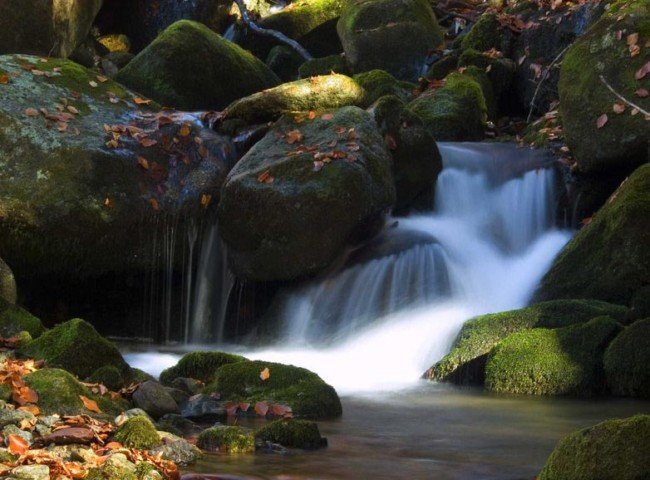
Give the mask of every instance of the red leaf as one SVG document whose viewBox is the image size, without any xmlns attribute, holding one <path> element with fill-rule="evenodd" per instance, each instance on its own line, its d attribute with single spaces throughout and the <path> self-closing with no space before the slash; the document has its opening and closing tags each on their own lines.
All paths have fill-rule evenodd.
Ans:
<svg viewBox="0 0 650 480">
<path fill-rule="evenodd" d="M 269 405 L 265 402 L 263 402 L 259 401 L 261 402 L 256 402 L 255 407 L 255 411 L 257 415 L 262 416 L 266 416 L 269 410 Z"/>
</svg>

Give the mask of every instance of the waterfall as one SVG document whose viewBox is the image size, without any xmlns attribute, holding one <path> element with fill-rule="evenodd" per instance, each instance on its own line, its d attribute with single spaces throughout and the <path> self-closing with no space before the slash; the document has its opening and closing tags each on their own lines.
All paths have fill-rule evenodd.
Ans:
<svg viewBox="0 0 650 480">
<path fill-rule="evenodd" d="M 393 220 L 398 223 L 356 256 L 366 260 L 352 260 L 346 269 L 287 293 L 282 311 L 283 325 L 276 346 L 243 353 L 250 357 L 296 364 L 314 370 L 341 391 L 390 388 L 414 381 L 429 366 L 447 352 L 463 322 L 474 315 L 522 307 L 528 302 L 537 284 L 571 234 L 555 227 L 555 175 L 551 159 L 544 152 L 518 148 L 513 145 L 478 143 L 450 143 L 440 145 L 444 168 L 436 183 L 435 208 L 431 213 Z"/>
</svg>

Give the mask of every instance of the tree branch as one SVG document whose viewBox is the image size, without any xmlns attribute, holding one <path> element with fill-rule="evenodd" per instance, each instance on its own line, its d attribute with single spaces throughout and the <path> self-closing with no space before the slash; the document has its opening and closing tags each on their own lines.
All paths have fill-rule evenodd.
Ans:
<svg viewBox="0 0 650 480">
<path fill-rule="evenodd" d="M 542 77 L 538 83 L 531 101 L 529 106 L 530 107 L 526 122 L 529 123 L 531 119 L 533 112 L 535 108 L 535 102 L 541 87 L 542 83 L 547 79 L 550 74 L 551 69 L 554 67 L 571 45 L 568 45 L 555 57 L 549 66 L 545 69 Z"/>
<path fill-rule="evenodd" d="M 269 36 L 288 46 L 294 50 L 306 60 L 309 60 L 313 58 L 306 49 L 294 40 L 289 38 L 279 31 L 268 29 L 260 27 L 253 22 L 243 0 L 235 0 L 236 3 L 241 13 L 243 22 L 254 32 L 260 35 Z"/>
<path fill-rule="evenodd" d="M 650 112 L 644 110 L 644 109 L 630 101 L 614 90 L 612 86 L 606 81 L 603 75 L 600 75 L 599 77 L 602 83 L 618 98 L 626 104 L 636 109 L 647 117 L 650 117 Z"/>
</svg>

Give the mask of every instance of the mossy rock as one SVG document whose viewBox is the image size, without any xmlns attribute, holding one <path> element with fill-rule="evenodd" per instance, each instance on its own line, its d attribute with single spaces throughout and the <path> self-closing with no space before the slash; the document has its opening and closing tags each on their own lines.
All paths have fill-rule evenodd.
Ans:
<svg viewBox="0 0 650 480">
<path fill-rule="evenodd" d="M 620 334 L 612 342 L 605 353 L 604 362 L 607 384 L 612 393 L 616 395 L 646 398 L 650 398 L 650 318 L 636 322 L 629 326 Z"/>
<path fill-rule="evenodd" d="M 428 69 L 426 77 L 431 80 L 441 80 L 451 73 L 457 69 L 458 61 L 458 54 L 457 54 L 452 53 L 443 57 L 439 60 L 432 64 Z"/>
<path fill-rule="evenodd" d="M 347 107 L 331 112 L 320 112 L 312 119 L 305 113 L 300 115 L 297 124 L 295 115 L 285 116 L 243 157 L 231 172 L 223 189 L 218 211 L 221 235 L 228 247 L 230 266 L 238 277 L 248 280 L 288 280 L 315 274 L 328 266 L 346 247 L 374 233 L 385 212 L 394 202 L 395 195 L 390 156 L 370 114 L 356 107 Z M 317 169 L 314 156 L 336 150 L 346 156 L 322 163 Z M 299 141 L 292 139 L 293 144 L 288 143 L 287 133 L 302 136 Z M 317 145 L 316 150 L 297 151 L 301 144 L 307 146 Z"/>
<path fill-rule="evenodd" d="M 508 94 L 513 82 L 516 70 L 516 66 L 515 62 L 508 58 L 495 58 L 473 49 L 466 49 L 461 55 L 458 60 L 458 67 L 464 67 L 475 66 L 485 71 L 491 83 L 497 102 L 501 100 L 504 95 Z"/>
<path fill-rule="evenodd" d="M 540 480 L 639 480 L 647 478 L 650 467 L 650 415 L 637 415 L 629 418 L 608 420 L 589 428 L 572 433 L 559 442 L 548 459 L 538 478 Z"/>
<path fill-rule="evenodd" d="M 81 319 L 73 319 L 58 325 L 24 347 L 20 349 L 20 354 L 39 360 L 45 360 L 49 366 L 62 368 L 75 374 L 80 378 L 86 378 L 103 366 L 113 366 L 123 374 L 128 372 L 129 367 L 116 347 L 110 342 L 102 337 L 91 324 Z"/>
<path fill-rule="evenodd" d="M 337 29 L 351 70 L 356 73 L 377 69 L 385 70 L 401 80 L 416 81 L 422 73 L 423 66 L 429 52 L 437 48 L 442 44 L 444 36 L 429 2 L 425 0 L 350 0 L 343 11 L 337 25 Z"/>
<path fill-rule="evenodd" d="M 262 401 L 271 401 L 289 405 L 296 416 L 315 419 L 339 417 L 342 412 L 340 400 L 334 388 L 325 383 L 318 375 L 306 369 L 294 366 L 261 361 L 247 361 L 225 365 L 218 369 L 216 380 L 206 387 L 206 393 L 219 393 L 223 399 L 249 402 Z M 269 376 L 266 380 L 262 380 L 261 373 L 268 368 Z"/>
<path fill-rule="evenodd" d="M 104 415 L 114 416 L 122 411 L 125 405 L 113 402 L 106 397 L 97 396 L 84 386 L 72 375 L 64 370 L 52 368 L 44 368 L 24 376 L 25 383 L 38 394 L 39 398 L 37 405 L 43 414 L 48 415 L 56 414 L 63 415 L 71 415 L 88 414 L 94 416 L 98 413 L 87 410 L 80 396 L 84 396 L 96 402 Z"/>
<path fill-rule="evenodd" d="M 345 59 L 342 55 L 329 55 L 329 56 L 311 59 L 301 64 L 299 68 L 299 74 L 300 78 L 307 78 L 315 76 L 326 75 L 332 73 L 338 73 L 346 75 L 350 74 L 350 72 Z"/>
<path fill-rule="evenodd" d="M 339 74 L 332 74 L 294 81 L 254 94 L 236 101 L 227 107 L 224 119 L 239 119 L 251 124 L 276 120 L 284 113 L 337 108 L 352 105 L 363 105 L 365 101 L 365 92 L 352 78 Z"/>
<path fill-rule="evenodd" d="M 138 449 L 149 450 L 161 445 L 161 439 L 153 423 L 147 418 L 143 416 L 135 416 L 124 423 L 118 428 L 114 436 L 114 440 L 119 442 L 126 447 Z"/>
<path fill-rule="evenodd" d="M 125 382 L 123 375 L 123 370 L 122 370 L 114 365 L 104 365 L 96 370 L 88 377 L 87 381 L 91 383 L 97 383 L 102 384 L 113 391 L 117 391 L 124 386 Z"/>
<path fill-rule="evenodd" d="M 3 299 L 11 304 L 15 304 L 17 300 L 17 289 L 15 279 L 13 273 L 7 264 L 0 257 L 0 299 Z"/>
<path fill-rule="evenodd" d="M 255 432 L 255 438 L 267 442 L 278 444 L 289 448 L 312 449 L 320 448 L 327 445 L 326 439 L 321 437 L 319 429 L 315 422 L 295 419 L 281 419 L 269 423 Z"/>
<path fill-rule="evenodd" d="M 481 84 L 475 80 L 472 76 L 459 73 L 452 73 L 447 77 L 444 87 L 434 90 L 426 91 L 410 103 L 407 107 L 411 112 L 420 117 L 437 141 L 464 141 L 479 140 L 484 137 L 485 124 L 487 117 L 487 105 Z"/>
<path fill-rule="evenodd" d="M 146 48 L 141 52 L 118 73 L 116 80 L 146 95 L 167 106 L 188 110 L 211 109 L 221 109 L 236 99 L 278 84 L 279 79 L 264 63 L 237 45 L 223 38 L 204 25 L 193 21 L 181 20 L 168 27 Z"/>
<path fill-rule="evenodd" d="M 160 382 L 166 385 L 170 385 L 173 380 L 180 377 L 191 378 L 208 384 L 214 380 L 217 369 L 226 364 L 247 360 L 243 357 L 223 352 L 192 352 L 183 356 L 176 365 L 162 371 L 160 375 Z"/>
<path fill-rule="evenodd" d="M 37 338 L 43 333 L 44 328 L 40 320 L 21 307 L 8 302 L 4 298 L 0 297 L 0 336 L 7 338 L 15 335 L 23 331 L 28 331 L 32 338 Z"/>
<path fill-rule="evenodd" d="M 579 297 L 595 298 L 621 304 L 629 304 L 636 292 L 648 285 L 647 267 L 650 263 L 650 164 L 645 164 L 637 169 L 629 178 L 625 180 L 607 202 L 563 249 L 542 281 L 536 296 L 540 299 Z"/>
<path fill-rule="evenodd" d="M 629 310 L 625 307 L 594 300 L 572 299 L 538 303 L 522 309 L 484 315 L 468 320 L 463 326 L 450 352 L 426 373 L 431 380 L 446 381 L 461 384 L 483 384 L 487 355 L 498 343 L 511 334 L 531 328 L 558 328 L 586 322 L 595 317 L 607 315 L 622 323 L 626 321 Z"/>
<path fill-rule="evenodd" d="M 197 446 L 202 449 L 208 451 L 219 451 L 231 453 L 251 453 L 255 451 L 255 444 L 253 435 L 244 431 L 241 427 L 235 426 L 220 426 L 207 429 L 200 433 L 197 440 Z"/>
<path fill-rule="evenodd" d="M 619 100 L 601 80 L 601 76 L 622 96 L 633 101 L 646 111 L 650 111 L 650 97 L 642 98 L 635 95 L 636 90 L 648 85 L 648 78 L 637 80 L 634 75 L 650 60 L 650 51 L 644 45 L 650 38 L 650 3 L 646 0 L 615 2 L 588 31 L 574 42 L 567 52 L 562 62 L 559 84 L 560 106 L 565 137 L 581 171 L 592 173 L 631 169 L 647 161 L 650 156 L 650 129 L 644 115 L 631 115 L 629 105 L 623 114 L 614 113 L 611 106 Z M 641 48 L 641 54 L 631 56 L 625 37 L 618 41 L 617 36 L 620 31 L 639 34 L 638 44 Z M 608 121 L 602 128 L 598 128 L 598 118 L 607 113 Z"/>
<path fill-rule="evenodd" d="M 500 51 L 507 55 L 510 49 L 511 35 L 508 29 L 503 27 L 499 21 L 497 13 L 492 12 L 487 12 L 480 16 L 478 20 L 471 28 L 467 34 L 463 36 L 460 45 L 461 50 L 473 49 L 480 52 L 484 52 L 493 49 Z"/>
<path fill-rule="evenodd" d="M 474 65 L 470 65 L 465 67 L 462 74 L 466 76 L 470 77 L 476 81 L 480 87 L 485 101 L 486 111 L 486 118 L 494 120 L 498 118 L 498 103 L 492 83 L 486 71 Z"/>
<path fill-rule="evenodd" d="M 372 104 L 380 98 L 387 95 L 395 95 L 405 101 L 411 100 L 418 85 L 405 81 L 399 81 L 389 73 L 383 70 L 376 69 L 355 75 L 353 78 L 366 92 L 366 104 Z"/>
<path fill-rule="evenodd" d="M 589 396 L 603 392 L 605 388 L 605 382 L 603 368 L 603 354 L 607 346 L 619 332 L 621 325 L 609 317 L 597 317 L 584 324 L 555 329 L 544 329 L 538 328 L 513 334 L 494 347 L 489 356 L 486 366 L 485 387 L 493 392 L 521 394 Z"/>
<path fill-rule="evenodd" d="M 299 68 L 304 61 L 304 58 L 293 49 L 283 45 L 279 45 L 272 48 L 265 60 L 266 65 L 283 81 L 294 81 L 299 77 L 298 72 Z"/>
</svg>

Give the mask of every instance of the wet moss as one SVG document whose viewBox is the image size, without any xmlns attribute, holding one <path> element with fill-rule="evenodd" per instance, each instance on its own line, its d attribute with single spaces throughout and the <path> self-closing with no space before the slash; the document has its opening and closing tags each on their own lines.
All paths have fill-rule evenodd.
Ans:
<svg viewBox="0 0 650 480">
<path fill-rule="evenodd" d="M 206 393 L 219 393 L 224 399 L 254 402 L 259 401 L 272 401 L 282 403 L 292 407 L 293 412 L 296 416 L 317 419 L 337 417 L 341 415 L 342 411 L 340 400 L 334 389 L 323 381 L 318 375 L 306 369 L 289 365 L 259 361 L 246 361 L 225 365 L 218 369 L 216 380 L 205 388 Z M 260 374 L 268 367 L 270 375 L 266 380 L 262 380 Z"/>
<path fill-rule="evenodd" d="M 197 446 L 202 449 L 208 451 L 219 451 L 231 453 L 252 453 L 255 449 L 254 439 L 253 435 L 244 431 L 241 427 L 235 426 L 221 426 L 207 429 L 200 433 L 197 440 Z"/>
<path fill-rule="evenodd" d="M 162 443 L 154 425 L 149 419 L 143 416 L 135 416 L 128 420 L 118 428 L 114 436 L 114 440 L 119 442 L 129 448 L 149 450 L 158 446 Z"/>
<path fill-rule="evenodd" d="M 110 342 L 102 337 L 91 324 L 81 319 L 73 319 L 58 325 L 21 349 L 20 354 L 33 358 L 46 361 L 49 366 L 62 368 L 75 374 L 81 378 L 87 378 L 102 366 L 112 365 L 122 373 L 128 372 L 128 366 L 117 348 Z"/>
<path fill-rule="evenodd" d="M 427 73 L 427 78 L 433 80 L 442 80 L 449 74 L 457 69 L 458 62 L 458 58 L 457 54 L 449 54 L 432 64 Z"/>
<path fill-rule="evenodd" d="M 640 167 L 627 179 L 621 185 L 602 208 L 592 217 L 592 221 L 581 229 L 562 251 L 542 281 L 536 297 L 543 300 L 556 298 L 577 297 L 593 298 L 628 305 L 637 291 L 646 286 L 648 281 L 647 267 L 650 263 L 650 164 Z"/>
<path fill-rule="evenodd" d="M 386 71 L 376 69 L 370 71 L 354 75 L 353 79 L 366 91 L 366 104 L 372 104 L 380 98 L 387 95 L 394 95 L 405 101 L 411 100 L 418 85 L 412 83 L 398 80 Z"/>
<path fill-rule="evenodd" d="M 269 423 L 255 432 L 255 438 L 267 442 L 275 443 L 289 448 L 312 449 L 320 448 L 326 445 L 326 439 L 320 436 L 320 432 L 316 423 L 311 421 L 292 419 L 281 419 Z"/>
<path fill-rule="evenodd" d="M 23 331 L 27 331 L 34 338 L 38 337 L 43 333 L 44 328 L 40 320 L 32 315 L 24 309 L 16 305 L 11 304 L 0 296 L 0 336 L 7 337 L 11 337 Z"/>
<path fill-rule="evenodd" d="M 88 377 L 87 381 L 91 383 L 98 383 L 104 385 L 111 390 L 116 391 L 123 387 L 125 383 L 122 373 L 118 368 L 113 365 L 104 365 L 96 370 Z"/>
<path fill-rule="evenodd" d="M 613 341 L 605 353 L 604 364 L 608 386 L 613 394 L 623 396 L 650 398 L 650 318 L 636 322 L 629 326 L 619 335 Z"/>
<path fill-rule="evenodd" d="M 552 330 L 538 328 L 512 334 L 494 347 L 489 356 L 486 366 L 485 386 L 489 390 L 501 393 L 507 393 L 541 395 L 563 395 L 588 396 L 602 392 L 605 388 L 603 365 L 603 354 L 608 344 L 617 335 L 621 328 L 620 324 L 609 317 L 597 317 L 582 325 L 576 325 Z"/>
<path fill-rule="evenodd" d="M 161 383 L 168 385 L 176 378 L 183 377 L 195 379 L 205 383 L 209 383 L 213 381 L 215 377 L 217 369 L 226 364 L 238 362 L 247 360 L 242 356 L 219 352 L 192 352 L 183 356 L 176 365 L 165 370 L 161 373 L 160 378 Z"/>
<path fill-rule="evenodd" d="M 482 52 L 492 49 L 503 50 L 502 45 L 503 40 L 502 37 L 501 27 L 496 13 L 489 12 L 482 15 L 470 30 L 463 38 L 461 42 L 461 50 L 473 49 Z"/>
<path fill-rule="evenodd" d="M 475 66 L 485 71 L 493 89 L 495 97 L 498 103 L 502 96 L 506 95 L 512 85 L 516 69 L 516 64 L 511 60 L 507 58 L 494 58 L 490 56 L 473 49 L 467 49 L 460 56 L 458 62 L 458 67 L 464 67 Z"/>
<path fill-rule="evenodd" d="M 588 428 L 572 433 L 559 442 L 550 456 L 539 476 L 539 480 L 637 480 L 645 478 L 650 470 L 650 415 L 637 415 L 629 418 L 609 420 Z"/>
<path fill-rule="evenodd" d="M 521 309 L 475 317 L 464 324 L 450 352 L 427 372 L 430 379 L 461 384 L 484 384 L 485 365 L 489 352 L 501 341 L 513 333 L 532 328 L 558 328 L 583 323 L 595 317 L 607 315 L 622 323 L 626 321 L 629 310 L 625 307 L 594 300 L 573 299 L 543 302 Z"/>
<path fill-rule="evenodd" d="M 308 78 L 313 76 L 326 75 L 332 73 L 338 73 L 346 75 L 350 75 L 350 72 L 344 57 L 340 55 L 332 55 L 319 58 L 314 58 L 303 63 L 302 64 L 299 69 L 299 74 L 300 78 Z"/>
</svg>

